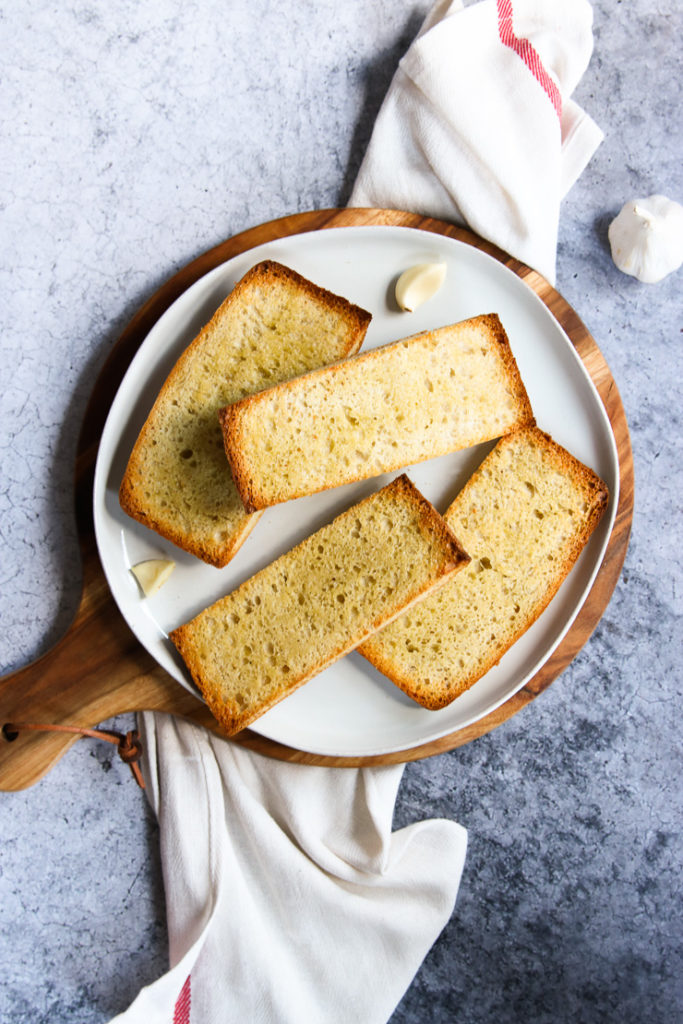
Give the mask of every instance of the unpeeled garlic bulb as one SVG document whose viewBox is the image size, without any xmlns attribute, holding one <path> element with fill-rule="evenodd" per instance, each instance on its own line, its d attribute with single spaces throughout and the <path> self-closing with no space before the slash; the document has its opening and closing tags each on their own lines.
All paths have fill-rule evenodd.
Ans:
<svg viewBox="0 0 683 1024">
<path fill-rule="evenodd" d="M 613 261 L 620 270 L 646 283 L 656 283 L 681 266 L 683 262 L 683 206 L 662 195 L 653 195 L 646 198 L 627 202 L 609 226 L 608 235 Z"/>
<path fill-rule="evenodd" d="M 168 579 L 175 566 L 174 561 L 163 559 L 151 559 L 138 563 L 131 567 L 131 571 L 136 578 L 142 590 L 145 597 L 149 597 L 158 592 Z"/>
<path fill-rule="evenodd" d="M 402 310 L 412 312 L 435 294 L 443 284 L 446 274 L 446 264 L 439 262 L 418 264 L 405 270 L 398 279 L 395 288 L 395 295 L 397 303 Z"/>
</svg>

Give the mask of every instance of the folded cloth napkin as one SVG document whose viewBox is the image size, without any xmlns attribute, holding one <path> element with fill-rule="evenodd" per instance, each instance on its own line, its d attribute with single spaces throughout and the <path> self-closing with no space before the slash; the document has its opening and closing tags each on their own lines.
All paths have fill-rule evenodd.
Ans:
<svg viewBox="0 0 683 1024">
<path fill-rule="evenodd" d="M 429 819 L 392 833 L 392 816 L 403 767 L 344 769 L 291 765 L 248 752 L 189 723 L 161 714 L 140 715 L 147 792 L 159 820 L 170 946 L 171 971 L 141 992 L 129 1009 L 114 1019 L 120 1024 L 299 1024 L 303 1022 L 385 1024 L 453 910 L 464 862 L 467 834 L 456 822 Z M 462 222 L 553 279 L 559 202 L 602 138 L 596 126 L 568 99 L 591 55 L 591 9 L 583 0 L 485 1 L 465 10 L 460 3 L 437 3 L 397 72 L 379 116 L 350 204 L 395 207 Z"/>
<path fill-rule="evenodd" d="M 119 1024 L 300 1024 L 386 1023 L 452 911 L 465 858 L 466 832 L 458 823 L 442 820 L 427 820 L 391 833 L 392 815 L 403 766 L 353 769 L 302 766 L 273 761 L 227 742 L 190 723 L 159 714 L 140 715 L 144 751 L 143 770 L 149 798 L 159 820 L 170 944 L 171 971 L 141 992 L 128 1010 L 114 1019 Z"/>
<path fill-rule="evenodd" d="M 584 0 L 488 0 L 466 8 L 459 1 L 436 4 L 397 70 L 375 124 L 371 139 L 348 205 L 403 209 L 465 225 L 541 273 L 553 284 L 560 201 L 579 176 L 603 137 L 601 130 L 570 98 L 588 63 L 592 49 L 592 9 Z"/>
</svg>

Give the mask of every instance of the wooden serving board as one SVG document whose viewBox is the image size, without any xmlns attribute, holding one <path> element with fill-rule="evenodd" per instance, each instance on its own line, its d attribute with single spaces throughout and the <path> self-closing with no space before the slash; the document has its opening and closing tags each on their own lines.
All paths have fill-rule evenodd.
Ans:
<svg viewBox="0 0 683 1024">
<path fill-rule="evenodd" d="M 539 274 L 468 231 L 443 222 L 405 212 L 367 209 L 332 210 L 307 212 L 272 221 L 236 235 L 200 256 L 165 283 L 140 309 L 117 342 L 97 380 L 87 408 L 79 440 L 75 472 L 75 503 L 83 566 L 83 592 L 74 621 L 61 641 L 40 659 L 0 680 L 0 723 L 26 721 L 90 728 L 120 713 L 142 710 L 166 711 L 190 719 L 220 734 L 221 728 L 202 703 L 161 669 L 129 630 L 112 597 L 101 568 L 95 542 L 92 514 L 93 479 L 98 445 L 111 404 L 130 361 L 159 317 L 199 277 L 236 255 L 277 238 L 340 226 L 398 225 L 443 234 L 478 248 L 508 266 L 534 290 L 569 336 L 602 398 L 616 439 L 620 473 L 620 498 L 615 522 L 602 565 L 588 597 L 564 640 L 537 674 L 503 705 L 473 724 L 434 741 L 404 751 L 372 757 L 334 757 L 313 755 L 272 741 L 246 730 L 232 740 L 265 755 L 291 762 L 335 766 L 399 763 L 422 758 L 461 746 L 495 728 L 533 700 L 565 669 L 590 636 L 608 603 L 619 576 L 627 549 L 633 511 L 633 466 L 627 422 L 618 390 L 599 348 L 573 309 Z M 23 731 L 15 740 L 0 739 L 0 790 L 19 790 L 40 780 L 76 739 L 75 735 Z"/>
</svg>

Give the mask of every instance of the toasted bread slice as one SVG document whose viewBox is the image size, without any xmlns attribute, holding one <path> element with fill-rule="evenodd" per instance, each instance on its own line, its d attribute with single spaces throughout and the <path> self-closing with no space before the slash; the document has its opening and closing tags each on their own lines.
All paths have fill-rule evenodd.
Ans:
<svg viewBox="0 0 683 1024">
<path fill-rule="evenodd" d="M 417 335 L 314 372 L 234 403 L 220 412 L 225 448 L 239 493 L 248 512 L 294 498 L 388 472 L 498 437 L 533 420 L 532 410 L 504 330 L 497 315 L 487 315 Z"/>
<path fill-rule="evenodd" d="M 193 619 L 170 634 L 211 711 L 229 735 L 240 730 L 427 593 L 441 585 L 468 562 L 468 558 L 437 512 L 404 475 L 343 513 Z"/>
<path fill-rule="evenodd" d="M 217 413 L 220 407 L 270 385 L 356 353 L 362 343 L 371 315 L 276 262 L 265 261 L 252 268 L 238 283 L 210 321 L 181 356 L 168 377 L 135 443 L 120 489 L 120 503 L 126 513 L 174 543 L 214 566 L 221 567 L 231 559 L 259 517 L 246 514 L 235 487 L 225 457 Z"/>
<path fill-rule="evenodd" d="M 500 440 L 448 509 L 444 519 L 472 557 L 468 568 L 416 608 L 370 638 L 358 649 L 368 660 L 417 702 L 431 710 L 445 707 L 483 676 L 539 617 L 566 578 L 608 504 L 607 486 L 590 470 L 538 428 L 525 428 Z"/>
</svg>

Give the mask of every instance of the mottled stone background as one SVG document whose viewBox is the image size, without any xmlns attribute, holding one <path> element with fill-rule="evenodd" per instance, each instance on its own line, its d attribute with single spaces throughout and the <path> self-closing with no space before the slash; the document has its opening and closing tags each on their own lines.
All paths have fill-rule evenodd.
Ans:
<svg viewBox="0 0 683 1024">
<path fill-rule="evenodd" d="M 626 199 L 661 191 L 683 202 L 681 163 L 681 5 L 675 0 L 595 2 L 595 54 L 576 95 L 605 131 L 606 140 L 562 207 L 557 287 L 581 315 L 605 354 L 622 394 L 633 435 L 637 493 L 632 543 L 615 597 L 587 647 L 551 689 L 515 719 L 469 747 L 407 767 L 396 808 L 397 826 L 428 815 L 455 818 L 470 830 L 468 859 L 456 911 L 392 1018 L 393 1024 L 515 1022 L 671 1022 L 683 1016 L 681 948 L 681 762 L 679 712 L 681 689 L 681 272 L 652 287 L 621 275 L 609 260 L 606 227 Z M 96 373 L 131 315 L 177 268 L 233 233 L 288 212 L 345 204 L 392 71 L 420 23 L 426 3 L 248 0 L 142 4 L 25 0 L 2 6 L 2 215 L 0 560 L 1 666 L 7 672 L 47 650 L 69 624 L 77 603 L 80 574 L 71 505 L 73 460 L 79 425 Z M 99 1024 L 120 1010 L 166 966 L 166 932 L 155 823 L 126 769 L 105 745 L 83 740 L 36 787 L 17 794 L 0 794 L 1 1020 L 18 1024 Z"/>
</svg>

